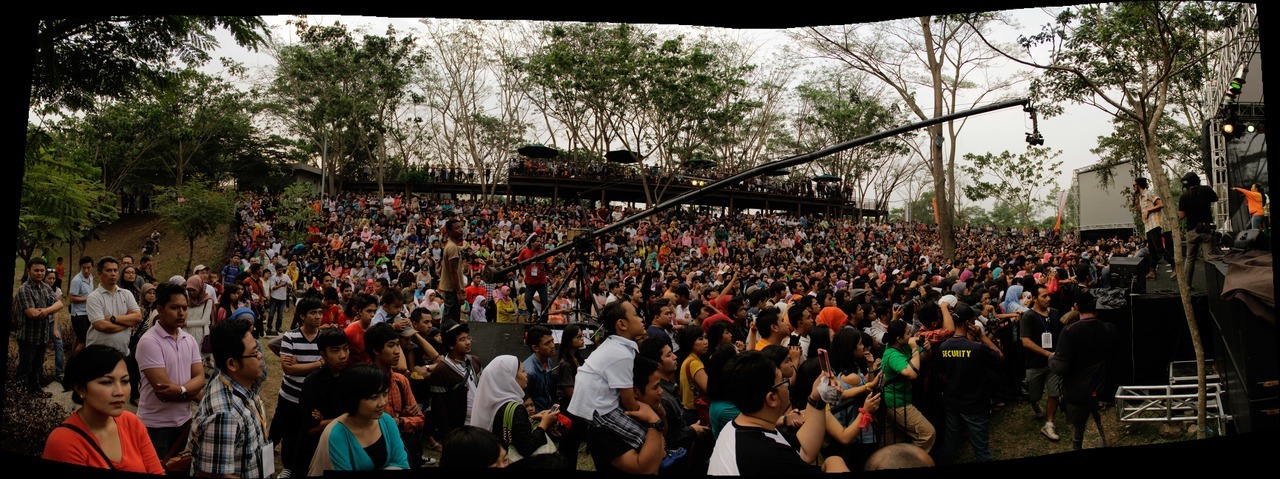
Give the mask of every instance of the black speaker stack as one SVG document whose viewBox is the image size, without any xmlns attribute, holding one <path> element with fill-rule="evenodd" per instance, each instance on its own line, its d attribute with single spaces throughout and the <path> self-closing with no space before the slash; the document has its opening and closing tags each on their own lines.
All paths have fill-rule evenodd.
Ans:
<svg viewBox="0 0 1280 479">
<path fill-rule="evenodd" d="M 1150 268 L 1145 257 L 1139 256 L 1132 257 L 1114 257 L 1110 259 L 1109 284 L 1113 287 L 1128 289 L 1131 294 L 1142 294 L 1146 292 L 1146 276 Z"/>
<path fill-rule="evenodd" d="M 1280 427 L 1280 377 L 1277 366 L 1277 333 L 1275 324 L 1256 315 L 1240 301 L 1222 299 L 1222 292 L 1228 265 L 1219 261 L 1209 261 L 1206 270 L 1210 313 L 1215 327 L 1215 358 L 1225 385 L 1229 410 L 1233 417 L 1232 424 L 1237 432 L 1243 433 Z"/>
</svg>

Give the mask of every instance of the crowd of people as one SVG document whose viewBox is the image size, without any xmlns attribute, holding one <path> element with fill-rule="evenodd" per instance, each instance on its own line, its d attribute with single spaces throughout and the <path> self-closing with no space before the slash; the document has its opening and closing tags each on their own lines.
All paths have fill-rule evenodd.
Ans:
<svg viewBox="0 0 1280 479">
<path fill-rule="evenodd" d="M 611 223 L 635 212 L 625 208 L 452 201 L 411 195 L 346 194 L 312 200 L 314 223 L 285 225 L 273 215 L 281 198 L 249 192 L 239 206 L 225 264 L 160 281 L 147 258 L 83 257 L 67 294 L 75 337 L 62 381 L 83 407 L 49 436 L 44 457 L 91 466 L 145 472 L 176 471 L 244 477 L 318 475 L 327 470 L 500 467 L 575 468 L 584 442 L 596 471 L 656 474 L 679 472 L 720 475 L 915 467 L 954 462 L 958 443 L 967 435 L 976 461 L 989 460 L 988 429 L 991 411 L 1017 401 L 1031 402 L 1045 440 L 1058 441 L 1059 412 L 1070 421 L 1074 448 L 1081 448 L 1087 418 L 1097 418 L 1098 395 L 1116 331 L 1096 318 L 1095 290 L 1108 287 L 1109 258 L 1137 254 L 1138 237 L 1092 241 L 986 228 L 959 229 L 955 259 L 944 258 L 937 229 L 921 224 L 860 224 L 844 218 L 670 210 L 595 240 L 596 251 L 577 265 L 565 254 L 530 262 L 504 278 L 493 272 L 571 241 L 579 231 Z M 44 261 L 35 259 L 16 299 L 27 320 L 19 335 L 24 379 L 37 386 L 50 322 L 64 304 Z M 471 325 L 481 322 L 523 323 L 528 352 L 481 358 L 472 351 Z M 267 376 L 282 377 L 277 406 L 266 411 L 260 389 Z M 280 369 L 267 368 L 266 354 L 279 355 Z M 297 231 L 306 239 L 291 243 L 282 239 Z"/>
<path fill-rule="evenodd" d="M 539 176 L 553 178 L 581 178 L 588 179 L 609 178 L 612 182 L 620 179 L 640 181 L 640 174 L 644 173 L 651 182 L 666 183 L 693 180 L 716 181 L 730 177 L 742 171 L 724 165 L 701 167 L 680 166 L 672 168 L 655 166 L 639 167 L 631 165 L 601 162 L 579 162 L 561 159 L 513 159 L 508 172 L 514 175 Z M 754 177 L 726 188 L 740 191 L 829 198 L 842 198 L 849 202 L 853 200 L 853 190 L 840 182 L 816 182 L 808 178 L 792 175 L 783 177 Z"/>
</svg>

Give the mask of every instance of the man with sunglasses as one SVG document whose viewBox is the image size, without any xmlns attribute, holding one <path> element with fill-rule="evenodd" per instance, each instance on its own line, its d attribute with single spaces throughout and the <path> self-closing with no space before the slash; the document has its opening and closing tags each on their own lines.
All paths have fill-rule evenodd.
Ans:
<svg viewBox="0 0 1280 479">
<path fill-rule="evenodd" d="M 274 444 L 267 440 L 264 407 L 259 395 L 266 370 L 262 348 L 252 334 L 253 323 L 248 321 L 223 321 L 212 327 L 210 340 L 218 373 L 209 382 L 192 421 L 189 442 L 192 454 L 192 465 L 196 476 L 252 478 L 268 478 L 274 473 Z"/>
</svg>

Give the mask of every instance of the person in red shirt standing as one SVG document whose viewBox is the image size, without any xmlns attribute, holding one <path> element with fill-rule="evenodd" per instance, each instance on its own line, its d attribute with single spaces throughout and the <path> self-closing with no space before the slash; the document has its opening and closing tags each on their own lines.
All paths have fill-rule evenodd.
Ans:
<svg viewBox="0 0 1280 479">
<path fill-rule="evenodd" d="M 357 316 L 345 329 L 348 340 L 350 355 L 349 364 L 371 364 L 371 359 L 364 346 L 364 333 L 372 326 L 371 321 L 378 309 L 378 298 L 366 293 L 360 293 L 353 298 L 354 306 Z"/>
<path fill-rule="evenodd" d="M 525 300 L 526 310 L 532 315 L 534 311 L 533 301 L 534 293 L 538 294 L 540 304 L 550 304 L 547 290 L 548 278 L 546 271 L 549 265 L 541 261 L 531 263 L 525 266 Z M 536 235 L 531 238 L 530 244 L 520 252 L 518 260 L 522 262 L 545 251 L 541 237 Z"/>
</svg>

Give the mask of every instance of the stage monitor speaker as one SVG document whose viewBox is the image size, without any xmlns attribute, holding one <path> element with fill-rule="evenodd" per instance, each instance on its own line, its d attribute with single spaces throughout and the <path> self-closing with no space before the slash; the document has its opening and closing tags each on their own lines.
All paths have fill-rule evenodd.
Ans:
<svg viewBox="0 0 1280 479">
<path fill-rule="evenodd" d="M 1269 234 L 1259 229 L 1251 229 L 1239 232 L 1235 237 L 1232 248 L 1236 250 L 1255 250 L 1266 251 L 1270 250 L 1270 241 Z"/>
<path fill-rule="evenodd" d="M 1131 294 L 1142 294 L 1146 292 L 1146 277 L 1149 266 L 1144 257 L 1114 257 L 1110 259 L 1109 281 L 1111 286 L 1129 289 Z"/>
</svg>

